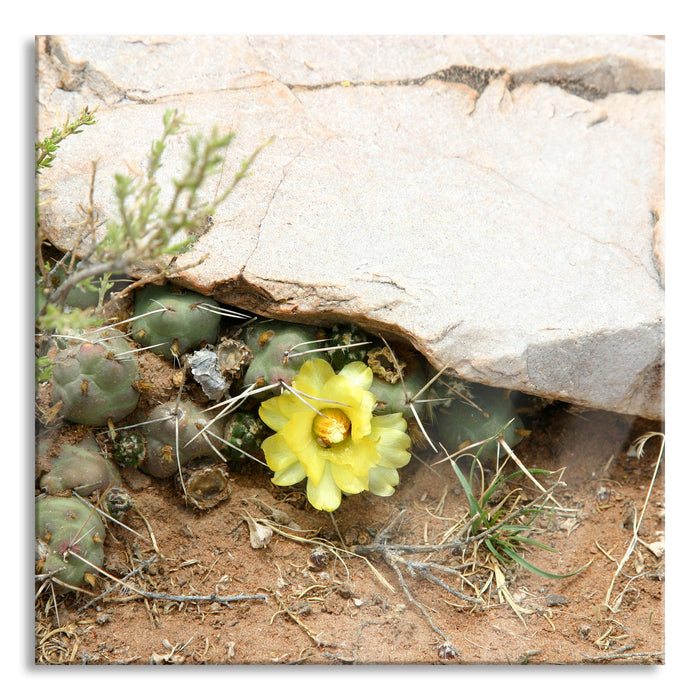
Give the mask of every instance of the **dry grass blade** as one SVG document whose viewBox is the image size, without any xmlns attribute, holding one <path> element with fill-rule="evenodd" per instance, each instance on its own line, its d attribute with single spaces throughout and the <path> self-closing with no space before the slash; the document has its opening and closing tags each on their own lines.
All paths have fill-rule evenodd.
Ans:
<svg viewBox="0 0 700 700">
<path fill-rule="evenodd" d="M 120 587 L 121 583 L 109 588 L 99 595 L 92 598 L 80 607 L 77 611 L 79 613 L 96 604 L 112 592 Z M 158 559 L 158 555 L 154 555 L 140 564 L 137 568 L 127 573 L 121 580 L 123 582 L 135 576 L 148 567 Z"/>
<path fill-rule="evenodd" d="M 37 643 L 40 662 L 48 665 L 65 664 L 70 664 L 74 662 L 77 656 L 79 645 L 78 636 L 74 625 L 67 625 L 52 629 L 43 634 Z"/>
<path fill-rule="evenodd" d="M 302 622 L 299 618 L 285 603 L 279 594 L 275 591 L 270 591 L 280 607 L 280 609 L 274 613 L 269 623 L 273 623 L 277 616 L 281 614 L 285 614 L 292 620 L 306 633 L 316 646 L 324 646 L 324 643 L 319 639 L 319 635 Z"/>
<path fill-rule="evenodd" d="M 634 551 L 639 540 L 639 530 L 647 508 L 653 488 L 655 484 L 665 447 L 665 434 L 657 432 L 651 432 L 643 435 L 635 441 L 635 445 L 639 458 L 643 453 L 643 449 L 647 441 L 653 437 L 657 437 L 661 438 L 661 443 L 654 467 L 653 474 L 646 495 L 642 510 L 638 518 L 635 519 L 633 534 L 627 549 L 619 563 L 613 576 L 605 598 L 604 605 L 609 608 L 612 612 L 618 612 L 625 592 L 627 587 L 618 595 L 612 605 L 610 601 L 616 581 L 622 569 L 627 562 Z"/>
<path fill-rule="evenodd" d="M 389 565 L 394 571 L 398 579 L 403 591 L 407 598 L 423 615 L 426 619 L 429 625 L 438 636 L 448 644 L 452 644 L 446 635 L 435 623 L 424 605 L 413 596 L 396 561 L 395 557 L 390 556 L 385 558 Z"/>
<path fill-rule="evenodd" d="M 507 443 L 503 438 L 499 438 L 499 444 L 506 452 L 511 459 L 516 463 L 519 468 L 537 487 L 543 494 L 547 491 L 532 474 L 517 456 Z M 554 497 L 550 495 L 551 500 L 561 509 L 564 510 L 566 509 L 554 499 Z"/>
<path fill-rule="evenodd" d="M 495 575 L 496 590 L 499 600 L 508 604 L 523 624 L 526 624 L 523 614 L 527 615 L 532 614 L 533 611 L 519 605 L 513 598 L 508 588 L 505 576 L 498 562 L 494 559 L 490 557 L 490 566 Z"/>
</svg>

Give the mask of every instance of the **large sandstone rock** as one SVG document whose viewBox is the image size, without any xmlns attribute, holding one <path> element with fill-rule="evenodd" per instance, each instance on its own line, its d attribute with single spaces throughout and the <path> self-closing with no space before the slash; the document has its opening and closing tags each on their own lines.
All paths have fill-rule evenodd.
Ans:
<svg viewBox="0 0 700 700">
<path fill-rule="evenodd" d="M 38 123 L 42 134 L 66 115 L 100 103 L 98 125 L 67 141 L 42 184 L 50 203 L 45 221 L 55 242 L 66 247 L 75 235 L 76 205 L 87 198 L 91 159 L 100 158 L 94 204 L 109 216 L 113 172 L 141 167 L 167 107 L 181 108 L 199 131 L 215 125 L 237 131 L 221 180 L 231 179 L 245 155 L 271 136 L 276 137 L 255 162 L 254 170 L 217 212 L 213 227 L 180 262 L 205 261 L 181 274 L 182 284 L 259 314 L 317 323 L 352 320 L 372 331 L 407 339 L 438 368 L 447 365 L 467 379 L 595 407 L 652 418 L 663 418 L 664 318 L 663 255 L 664 156 L 664 43 L 648 37 L 105 37 L 46 37 L 38 40 Z M 183 135 L 168 152 L 165 180 L 175 175 L 186 141 Z"/>
</svg>

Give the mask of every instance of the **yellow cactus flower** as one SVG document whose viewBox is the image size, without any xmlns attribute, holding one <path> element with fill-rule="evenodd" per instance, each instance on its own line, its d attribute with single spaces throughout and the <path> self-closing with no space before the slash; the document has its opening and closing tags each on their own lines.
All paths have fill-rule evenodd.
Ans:
<svg viewBox="0 0 700 700">
<path fill-rule="evenodd" d="M 307 496 L 310 503 L 319 510 L 334 511 L 340 505 L 342 493 L 353 494 L 366 490 L 381 496 L 391 496 L 399 480 L 398 469 L 409 462 L 410 437 L 406 434 L 407 423 L 400 413 L 378 416 L 373 415 L 375 397 L 369 390 L 373 380 L 372 370 L 362 362 L 351 362 L 336 374 L 328 362 L 320 359 L 306 361 L 292 382 L 292 389 L 261 403 L 259 417 L 276 432 L 261 443 L 267 464 L 275 473 L 272 482 L 280 486 L 293 485 L 307 478 Z"/>
</svg>

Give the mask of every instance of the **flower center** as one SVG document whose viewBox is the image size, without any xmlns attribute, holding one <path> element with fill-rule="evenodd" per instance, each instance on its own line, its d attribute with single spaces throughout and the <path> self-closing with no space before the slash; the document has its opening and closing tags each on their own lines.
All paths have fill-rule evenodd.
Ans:
<svg viewBox="0 0 700 700">
<path fill-rule="evenodd" d="M 351 422 L 347 416 L 342 410 L 333 408 L 322 410 L 321 414 L 316 416 L 313 423 L 313 431 L 316 436 L 318 443 L 323 447 L 330 447 L 341 442 L 350 435 L 351 427 Z"/>
</svg>

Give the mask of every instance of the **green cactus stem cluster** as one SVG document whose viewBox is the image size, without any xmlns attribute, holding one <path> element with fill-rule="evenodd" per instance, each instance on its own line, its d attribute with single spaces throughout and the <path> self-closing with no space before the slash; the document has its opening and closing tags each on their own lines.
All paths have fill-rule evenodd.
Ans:
<svg viewBox="0 0 700 700">
<path fill-rule="evenodd" d="M 329 333 L 327 345 L 331 349 L 327 352 L 330 363 L 334 370 L 338 371 L 348 364 L 354 361 L 365 362 L 369 341 L 368 336 L 359 328 L 353 324 L 336 324 Z"/>
<path fill-rule="evenodd" d="M 327 331 L 319 327 L 260 318 L 232 330 L 230 323 L 222 330 L 221 316 L 239 317 L 206 296 L 170 286 L 149 285 L 136 292 L 131 339 L 167 360 L 178 358 L 186 362 L 191 383 L 182 385 L 178 399 L 139 412 L 139 428 L 112 434 L 114 462 L 165 480 L 179 474 L 186 501 L 203 511 L 227 498 L 231 490 L 225 461 L 236 466 L 248 459 L 269 461 L 280 456 L 268 446 L 279 443 L 273 428 L 261 419 L 260 406 L 274 392 L 276 400 L 292 393 L 300 406 L 314 410 L 314 402 L 329 400 L 297 381 L 308 360 L 319 360 L 340 376 L 359 372 L 357 365 L 364 365 L 362 388 L 369 398 L 367 421 L 381 433 L 392 419 L 415 453 L 428 445 L 432 433 L 449 452 L 501 435 L 513 447 L 523 437 L 522 422 L 506 391 L 471 385 L 455 378 L 441 377 L 426 389 L 431 372 L 423 357 L 408 346 L 384 343 L 351 324 L 337 324 Z M 120 337 L 70 343 L 56 355 L 53 394 L 67 420 L 95 425 L 116 422 L 133 411 L 138 401 L 138 370 L 127 341 Z M 41 487 L 51 495 L 69 489 L 108 489 L 108 512 L 119 518 L 131 503 L 120 490 L 119 476 L 114 465 L 93 449 L 81 444 L 64 449 L 41 480 Z M 362 488 L 382 496 L 393 493 L 399 474 L 377 487 L 375 470 L 370 485 L 343 481 L 343 493 Z M 200 406 L 204 395 L 209 402 L 229 403 L 219 417 Z M 497 440 L 493 440 L 478 452 L 483 460 L 497 456 Z M 282 409 L 295 403 L 280 402 L 280 416 L 292 420 Z M 333 414 L 339 407 L 322 407 Z M 289 467 L 274 464 L 279 472 Z M 328 444 L 337 440 L 334 432 Z M 233 395 L 234 383 L 240 393 Z M 330 449 L 323 439 L 320 446 Z"/>
<path fill-rule="evenodd" d="M 112 486 L 120 487 L 121 483 L 121 477 L 115 465 L 102 452 L 94 437 L 89 435 L 76 445 L 63 445 L 57 456 L 50 459 L 51 469 L 40 479 L 40 486 L 47 493 L 53 495 L 69 490 L 73 490 L 81 496 L 87 496 L 95 492 L 103 492 Z"/>
<path fill-rule="evenodd" d="M 168 360 L 208 343 L 214 343 L 218 335 L 221 317 L 217 311 L 220 307 L 218 303 L 209 297 L 193 292 L 175 289 L 174 287 L 150 285 L 136 292 L 135 296 L 134 319 L 132 326 L 132 338 L 144 347 L 151 347 L 152 351 Z"/>
<path fill-rule="evenodd" d="M 223 437 L 227 444 L 222 448 L 222 452 L 230 462 L 240 462 L 248 458 L 248 454 L 257 457 L 262 456 L 261 444 L 263 440 L 272 433 L 256 413 L 248 411 L 239 410 L 230 417 L 225 424 L 223 432 Z"/>
<path fill-rule="evenodd" d="M 375 413 L 379 415 L 395 413 L 401 413 L 408 420 L 414 420 L 415 416 L 411 408 L 412 400 L 426 384 L 426 374 L 419 356 L 406 350 L 402 351 L 391 349 L 387 346 L 373 348 L 367 352 L 367 363 L 373 371 L 374 378 L 370 391 L 375 395 L 377 402 Z M 426 415 L 425 404 L 415 402 L 413 406 L 419 418 L 423 419 Z"/>
<path fill-rule="evenodd" d="M 116 462 L 124 467 L 131 468 L 136 468 L 141 466 L 144 462 L 146 458 L 146 439 L 142 432 L 135 430 L 129 431 L 121 431 L 116 434 L 113 443 L 113 457 Z"/>
<path fill-rule="evenodd" d="M 103 544 L 105 537 L 104 525 L 98 513 L 89 505 L 74 497 L 48 496 L 38 500 L 35 505 L 35 569 L 38 574 L 51 574 L 53 581 L 75 587 L 83 587 L 87 584 L 94 585 L 96 570 L 103 562 Z"/>
<path fill-rule="evenodd" d="M 507 390 L 474 384 L 467 387 L 462 380 L 447 378 L 436 387 L 436 394 L 447 400 L 435 410 L 435 420 L 440 441 L 450 453 L 465 447 L 497 436 L 502 437 L 511 449 L 522 440 L 524 425 Z M 474 449 L 474 454 L 479 450 L 479 457 L 485 459 L 495 459 L 499 450 L 498 440 L 494 439 Z"/>
<path fill-rule="evenodd" d="M 215 455 L 212 444 L 218 449 L 221 445 L 221 426 L 216 422 L 209 426 L 205 432 L 201 432 L 212 419 L 211 414 L 205 412 L 189 400 L 176 400 L 157 406 L 150 411 L 143 427 L 143 433 L 146 439 L 146 460 L 139 466 L 142 471 L 158 478 L 169 478 L 178 472 L 178 459 L 180 468 L 194 458 Z"/>
<path fill-rule="evenodd" d="M 247 326 L 244 332 L 243 339 L 253 356 L 243 379 L 243 385 L 276 386 L 281 382 L 289 385 L 305 361 L 315 355 L 301 354 L 325 344 L 324 335 L 320 329 L 312 326 L 263 319 Z"/>
<path fill-rule="evenodd" d="M 131 348 L 123 337 L 104 337 L 89 341 L 70 341 L 67 347 L 57 353 L 53 366 L 53 384 L 52 395 L 54 403 L 61 402 L 60 414 L 70 422 L 91 425 L 105 425 L 110 421 L 117 422 L 131 413 L 138 403 L 139 395 L 132 385 L 138 378 L 138 366 L 130 354 Z"/>
</svg>

